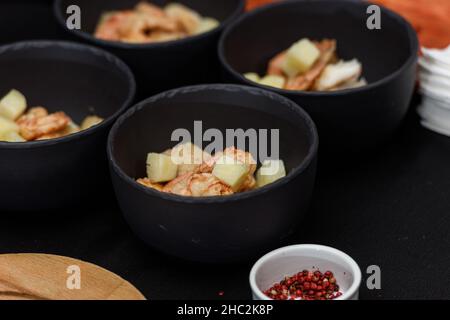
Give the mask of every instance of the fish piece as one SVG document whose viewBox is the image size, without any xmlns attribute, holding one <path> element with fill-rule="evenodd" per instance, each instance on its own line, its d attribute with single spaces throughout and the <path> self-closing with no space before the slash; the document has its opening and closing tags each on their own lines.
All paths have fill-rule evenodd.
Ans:
<svg viewBox="0 0 450 320">
<path fill-rule="evenodd" d="M 194 174 L 195 173 L 190 172 L 176 178 L 165 185 L 163 189 L 163 192 L 180 195 L 183 196 L 192 196 L 192 193 L 189 188 L 189 185 L 191 178 Z"/>
<path fill-rule="evenodd" d="M 43 107 L 40 106 L 36 107 L 30 108 L 28 112 L 20 117 L 19 118 L 16 122 L 20 125 L 21 124 L 36 118 L 40 118 L 44 117 L 48 115 L 48 110 Z"/>
<path fill-rule="evenodd" d="M 222 152 L 218 152 L 209 160 L 204 162 L 199 168 L 198 172 L 203 173 L 211 173 L 217 161 L 224 155 L 237 160 L 239 162 L 247 164 L 249 168 L 249 174 L 252 175 L 255 173 L 257 166 L 257 162 L 253 157 L 251 153 L 238 149 L 235 147 L 229 147 Z"/>
<path fill-rule="evenodd" d="M 369 83 L 363 78 L 359 80 L 358 79 L 344 83 L 337 87 L 328 90 L 331 91 L 335 91 L 348 89 L 352 89 L 362 87 L 367 85 Z"/>
<path fill-rule="evenodd" d="M 361 75 L 362 71 L 362 64 L 356 59 L 346 62 L 341 60 L 339 63 L 327 66 L 317 80 L 314 86 L 315 89 L 321 91 L 328 90 L 339 86 L 348 82 L 353 82 L 357 80 Z"/>
<path fill-rule="evenodd" d="M 155 5 L 145 1 L 141 1 L 135 6 L 135 10 L 140 13 L 157 17 L 166 17 L 166 14 L 163 9 Z"/>
<path fill-rule="evenodd" d="M 37 141 L 48 140 L 63 137 L 64 135 L 60 132 L 56 132 L 54 133 L 46 134 L 39 137 L 40 138 L 34 139 Z"/>
<path fill-rule="evenodd" d="M 269 61 L 269 66 L 267 72 L 268 75 L 271 75 L 284 76 L 284 74 L 282 70 L 282 66 L 285 59 L 286 58 L 287 50 L 285 50 L 277 55 Z"/>
<path fill-rule="evenodd" d="M 18 121 L 20 135 L 28 141 L 37 139 L 41 137 L 64 129 L 72 120 L 63 112 L 57 112 L 55 113 L 41 117 L 32 116 Z M 38 111 L 42 113 L 42 110 Z"/>
<path fill-rule="evenodd" d="M 243 184 L 238 191 L 239 192 L 243 192 L 250 191 L 256 188 L 256 180 L 254 176 L 249 174 Z"/>
<path fill-rule="evenodd" d="M 325 39 L 320 42 L 315 42 L 316 45 L 321 53 L 319 58 L 309 71 L 296 77 L 289 79 L 284 89 L 293 90 L 307 91 L 313 87 L 315 81 L 321 74 L 335 55 L 336 49 L 336 40 Z"/>
<path fill-rule="evenodd" d="M 164 187 L 162 184 L 157 183 L 153 183 L 147 178 L 143 178 L 141 179 L 137 179 L 137 182 L 142 185 L 146 186 L 146 187 L 154 189 L 162 192 Z"/>
<path fill-rule="evenodd" d="M 213 175 L 209 173 L 202 173 L 200 174 L 195 174 L 191 176 L 188 187 L 190 192 L 192 196 L 196 197 L 209 196 L 214 196 L 227 195 L 234 194 L 230 187 L 223 183 Z"/>
<path fill-rule="evenodd" d="M 183 31 L 190 35 L 195 34 L 199 27 L 201 22 L 201 16 L 196 12 L 181 4 L 177 3 L 171 3 L 165 7 L 165 12 L 167 16 L 168 16 L 178 23 L 178 27 Z"/>
<path fill-rule="evenodd" d="M 94 34 L 96 38 L 104 40 L 115 41 L 120 41 L 124 35 L 123 25 L 129 25 L 135 15 L 134 11 L 129 10 L 109 12 L 103 14 L 98 25 Z"/>
</svg>

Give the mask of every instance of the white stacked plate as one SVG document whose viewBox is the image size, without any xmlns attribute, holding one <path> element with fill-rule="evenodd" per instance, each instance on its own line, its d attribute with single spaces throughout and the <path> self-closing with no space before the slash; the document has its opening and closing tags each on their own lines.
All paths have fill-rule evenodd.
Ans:
<svg viewBox="0 0 450 320">
<path fill-rule="evenodd" d="M 445 135 L 450 136 L 450 46 L 443 50 L 422 48 L 423 55 L 419 60 L 419 67 L 420 89 L 423 96 L 423 101 L 417 110 L 422 119 L 421 124 L 425 127 L 438 133 Z"/>
</svg>

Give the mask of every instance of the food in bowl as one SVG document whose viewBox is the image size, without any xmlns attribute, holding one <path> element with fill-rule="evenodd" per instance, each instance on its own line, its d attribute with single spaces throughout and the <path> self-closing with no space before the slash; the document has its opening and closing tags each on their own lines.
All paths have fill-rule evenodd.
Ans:
<svg viewBox="0 0 450 320">
<path fill-rule="evenodd" d="M 169 3 L 163 8 L 158 6 L 144 1 L 137 4 L 133 9 L 108 12 L 103 14 L 95 32 L 95 37 L 103 40 L 124 42 L 131 43 L 146 43 L 170 41 L 182 39 L 191 36 L 207 32 L 219 26 L 219 22 L 215 19 L 210 17 L 203 17 L 197 12 L 179 3 Z"/>
<path fill-rule="evenodd" d="M 147 157 L 147 177 L 138 179 L 137 182 L 145 186 L 162 192 L 184 196 L 197 197 L 223 196 L 252 190 L 272 183 L 286 176 L 286 170 L 282 160 L 265 160 L 257 171 L 257 163 L 251 153 L 232 147 L 227 148 L 222 152 L 218 152 L 213 155 L 206 152 L 199 147 L 191 143 L 184 143 L 162 153 L 149 153 Z"/>
<path fill-rule="evenodd" d="M 323 273 L 318 270 L 312 271 L 308 270 L 304 270 L 290 277 L 287 277 L 264 292 L 266 296 L 274 300 L 333 300 L 341 296 L 340 288 L 337 283 L 336 279 L 331 271 L 327 271 Z"/>
<path fill-rule="evenodd" d="M 0 100 L 0 141 L 9 142 L 21 142 L 41 140 L 46 140 L 66 136 L 89 128 L 102 122 L 104 120 L 97 116 L 87 116 L 79 127 L 72 119 L 63 112 L 49 113 L 47 109 L 41 106 L 31 107 L 27 112 L 27 100 L 25 96 L 17 90 L 13 89 Z"/>
<path fill-rule="evenodd" d="M 244 74 L 247 79 L 260 84 L 281 89 L 303 91 L 333 91 L 361 87 L 367 85 L 366 79 L 361 78 L 362 72 L 362 64 L 356 59 L 345 61 L 339 59 L 336 52 L 337 48 L 337 41 L 333 39 L 324 39 L 321 41 L 314 41 L 304 38 L 295 43 L 288 49 L 278 54 L 270 60 L 266 75 L 262 77 L 253 72 Z"/>
</svg>

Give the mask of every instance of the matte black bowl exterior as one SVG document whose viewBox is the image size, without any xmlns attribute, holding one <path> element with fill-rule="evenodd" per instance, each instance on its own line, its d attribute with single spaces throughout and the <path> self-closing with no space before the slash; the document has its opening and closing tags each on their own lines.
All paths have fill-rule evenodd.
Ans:
<svg viewBox="0 0 450 320">
<path fill-rule="evenodd" d="M 39 39 L 60 39 L 66 34 L 59 28 L 53 13 L 52 6 L 52 0 L 2 0 L 0 3 L 0 44 L 4 44 L 26 40 Z"/>
<path fill-rule="evenodd" d="M 418 43 L 416 34 L 408 22 L 393 12 L 382 8 L 381 19 L 381 30 L 370 30 L 366 27 L 368 3 L 360 1 L 319 1 L 284 1 L 258 9 L 243 16 L 230 25 L 223 34 L 219 46 L 219 56 L 221 60 L 224 80 L 233 82 L 262 87 L 286 96 L 305 108 L 317 125 L 321 141 L 322 151 L 360 150 L 372 147 L 388 138 L 401 123 L 408 109 L 415 84 Z M 243 73 L 255 71 L 264 74 L 269 60 L 275 55 L 303 37 L 314 39 L 333 38 L 337 39 L 339 56 L 343 59 L 359 59 L 363 65 L 363 75 L 370 83 L 366 87 L 329 93 L 292 91 L 282 90 L 258 85 L 242 77 Z"/>
<path fill-rule="evenodd" d="M 149 245 L 171 255 L 194 261 L 219 263 L 248 259 L 278 244 L 293 231 L 307 212 L 315 178 L 318 138 L 314 123 L 300 107 L 291 101 L 271 92 L 255 88 L 231 85 L 206 85 L 182 88 L 163 93 L 141 102 L 119 118 L 111 131 L 108 142 L 108 151 L 112 177 L 118 201 L 126 219 L 135 233 Z M 134 178 L 145 177 L 145 162 L 147 153 L 162 151 L 176 144 L 171 141 L 172 130 L 185 127 L 192 133 L 194 119 L 203 121 L 203 130 L 217 127 L 223 134 L 226 129 L 271 129 L 280 128 L 280 157 L 285 161 L 289 176 L 266 187 L 249 192 L 224 197 L 202 198 L 183 197 L 159 192 L 137 184 Z"/>
<path fill-rule="evenodd" d="M 13 88 L 22 92 L 27 98 L 29 106 L 43 105 L 51 111 L 64 111 L 78 123 L 92 112 L 105 118 L 104 122 L 94 127 L 76 134 L 52 140 L 20 143 L 0 142 L 0 212 L 11 211 L 40 211 L 73 207 L 83 205 L 83 201 L 92 197 L 97 200 L 108 180 L 108 167 L 106 159 L 106 138 L 113 121 L 131 104 L 135 90 L 134 79 L 128 67 L 118 59 L 107 52 L 88 46 L 66 42 L 33 41 L 17 43 L 0 47 L 0 68 L 2 76 L 0 82 L 0 97 Z"/>
<path fill-rule="evenodd" d="M 138 96 L 142 99 L 159 92 L 181 86 L 209 82 L 217 82 L 219 75 L 219 63 L 217 55 L 217 45 L 219 37 L 224 27 L 231 21 L 244 11 L 245 0 L 216 0 L 212 1 L 198 0 L 185 0 L 175 1 L 186 5 L 196 10 L 204 16 L 214 17 L 222 22 L 221 26 L 207 33 L 180 40 L 153 44 L 131 44 L 99 40 L 92 35 L 97 25 L 101 14 L 107 11 L 131 8 L 141 0 L 56 0 L 54 7 L 56 16 L 61 26 L 66 30 L 66 8 L 70 5 L 75 4 L 81 8 L 82 16 L 82 31 L 69 31 L 77 38 L 108 50 L 122 58 L 131 68 L 136 76 L 138 87 Z M 160 6 L 173 1 L 161 0 L 153 0 L 149 1 Z"/>
</svg>

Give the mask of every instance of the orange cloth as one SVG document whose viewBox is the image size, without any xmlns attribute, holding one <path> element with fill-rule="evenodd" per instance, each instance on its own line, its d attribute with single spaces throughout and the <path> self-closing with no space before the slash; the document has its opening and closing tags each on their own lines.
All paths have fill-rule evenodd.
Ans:
<svg viewBox="0 0 450 320">
<path fill-rule="evenodd" d="M 251 10 L 259 6 L 265 5 L 271 3 L 271 2 L 280 1 L 278 0 L 247 0 L 247 10 Z"/>
<path fill-rule="evenodd" d="M 426 47 L 433 48 L 444 48 L 450 45 L 450 0 L 372 0 L 372 2 L 385 6 L 400 14 L 410 22 L 414 27 L 418 34 L 421 44 Z"/>
<path fill-rule="evenodd" d="M 372 2 L 383 5 L 404 16 L 414 27 L 418 33 L 421 44 L 426 47 L 435 48 L 444 48 L 450 45 L 450 0 L 372 0 Z M 264 5 L 278 0 L 247 0 L 247 9 L 250 10 L 258 6 Z"/>
</svg>

